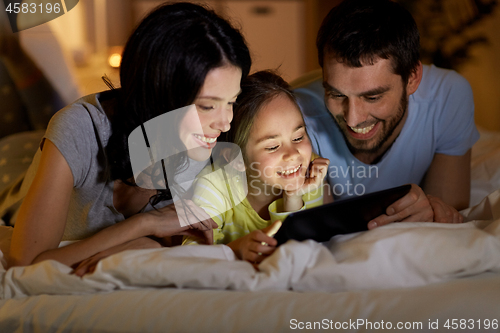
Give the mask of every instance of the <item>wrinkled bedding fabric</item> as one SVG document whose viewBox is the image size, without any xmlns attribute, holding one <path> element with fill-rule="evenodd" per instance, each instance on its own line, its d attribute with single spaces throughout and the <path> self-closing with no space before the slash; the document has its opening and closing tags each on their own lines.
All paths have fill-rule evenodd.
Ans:
<svg viewBox="0 0 500 333">
<path fill-rule="evenodd" d="M 311 241 L 300 242 L 290 241 L 277 249 L 274 254 L 261 263 L 258 272 L 247 262 L 237 260 L 229 247 L 222 245 L 207 246 L 203 245 L 147 250 L 128 251 L 111 256 L 101 261 L 94 272 L 81 278 L 71 274 L 71 268 L 54 261 L 46 261 L 27 267 L 16 267 L 0 271 L 0 298 L 4 299 L 43 294 L 86 294 L 106 291 L 158 287 L 195 288 L 244 291 L 283 290 L 332 292 L 368 289 L 383 289 L 399 287 L 414 287 L 487 272 L 500 272 L 500 190 L 492 193 L 476 206 L 462 212 L 470 222 L 458 224 L 420 223 L 398 223 L 359 233 L 334 237 L 329 242 L 322 244 Z M 9 247 L 11 228 L 0 227 L 0 248 L 4 251 Z"/>
</svg>

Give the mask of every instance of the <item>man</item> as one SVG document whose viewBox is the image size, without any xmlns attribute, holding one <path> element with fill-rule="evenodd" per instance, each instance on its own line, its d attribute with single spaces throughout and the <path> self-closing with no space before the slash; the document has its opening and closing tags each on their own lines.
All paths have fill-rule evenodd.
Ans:
<svg viewBox="0 0 500 333">
<path fill-rule="evenodd" d="M 461 216 L 455 211 L 468 207 L 470 191 L 470 149 L 479 137 L 474 121 L 474 108 L 472 92 L 469 83 L 455 72 L 422 65 L 419 60 L 419 33 L 411 14 L 398 4 L 388 0 L 345 0 L 327 15 L 318 34 L 317 43 L 320 66 L 323 70 L 323 78 L 295 89 L 314 148 L 320 156 L 330 159 L 328 179 L 334 196 L 338 198 L 372 192 L 412 182 L 411 192 L 388 208 L 386 213 L 368 224 L 370 228 L 398 221 L 424 221 L 461 222 Z"/>
</svg>

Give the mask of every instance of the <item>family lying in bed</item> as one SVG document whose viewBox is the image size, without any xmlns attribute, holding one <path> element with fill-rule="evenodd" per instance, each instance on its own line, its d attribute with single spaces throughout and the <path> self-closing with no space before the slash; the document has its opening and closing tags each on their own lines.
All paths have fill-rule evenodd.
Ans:
<svg viewBox="0 0 500 333">
<path fill-rule="evenodd" d="M 120 88 L 84 97 L 58 112 L 52 119 L 31 166 L 25 175 L 0 195 L 0 214 L 10 216 L 10 223 L 15 224 L 8 261 L 9 266 L 27 265 L 51 258 L 72 267 L 79 276 L 91 271 L 99 259 L 124 250 L 176 245 L 178 236 L 184 236 L 184 242 L 226 243 L 239 258 L 257 265 L 274 251 L 276 242 L 272 235 L 288 212 L 307 208 L 349 195 L 349 186 L 367 193 L 408 183 L 412 184 L 411 192 L 391 205 L 385 214 L 368 223 L 369 230 L 393 222 L 463 222 L 457 210 L 468 207 L 470 187 L 470 149 L 479 137 L 473 119 L 474 108 L 470 86 L 458 73 L 420 64 L 418 30 L 410 14 L 397 4 L 388 0 L 346 0 L 330 12 L 319 31 L 317 43 L 323 78 L 298 88 L 293 93 L 279 76 L 267 70 L 249 75 L 251 64 L 250 53 L 240 32 L 212 11 L 194 4 L 180 3 L 160 6 L 144 19 L 126 43 L 120 70 Z M 159 157 L 162 168 L 149 172 L 153 177 L 164 176 L 159 186 L 139 187 L 131 162 L 129 135 L 139 127 L 147 139 L 146 122 L 193 104 L 196 112 L 173 117 L 166 128 L 173 140 L 163 143 L 177 153 L 175 159 Z M 225 184 L 211 170 L 220 159 L 209 157 L 223 138 L 241 148 L 243 162 L 230 164 L 232 168 L 246 171 L 245 196 L 238 202 L 217 194 Z M 231 161 L 232 150 L 218 149 L 219 158 Z M 371 166 L 377 167 L 377 173 L 371 177 L 360 171 Z M 63 247 L 58 246 L 63 240 L 80 240 Z M 150 154 L 154 147 L 145 139 Z M 166 164 L 170 175 L 163 174 Z"/>
</svg>

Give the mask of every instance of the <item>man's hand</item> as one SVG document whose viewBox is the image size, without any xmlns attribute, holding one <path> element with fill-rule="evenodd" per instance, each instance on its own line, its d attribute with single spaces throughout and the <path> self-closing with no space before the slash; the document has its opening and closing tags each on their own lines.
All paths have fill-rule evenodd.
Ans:
<svg viewBox="0 0 500 333">
<path fill-rule="evenodd" d="M 431 205 L 434 212 L 434 222 L 447 223 L 463 223 L 463 216 L 453 207 L 445 203 L 439 198 L 431 195 L 427 195 L 429 201 Z"/>
<path fill-rule="evenodd" d="M 376 218 L 368 223 L 368 229 L 373 229 L 380 226 L 395 222 L 434 222 L 434 211 L 428 198 L 423 191 L 418 185 L 411 184 L 411 189 L 409 193 L 402 198 L 398 200 L 387 208 L 386 213 Z"/>
</svg>

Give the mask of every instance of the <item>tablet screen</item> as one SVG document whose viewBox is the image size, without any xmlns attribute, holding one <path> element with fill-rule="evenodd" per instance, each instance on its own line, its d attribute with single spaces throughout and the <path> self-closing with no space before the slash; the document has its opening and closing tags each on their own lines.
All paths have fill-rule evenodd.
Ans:
<svg viewBox="0 0 500 333">
<path fill-rule="evenodd" d="M 345 234 L 368 230 L 367 223 L 373 219 L 385 213 L 387 207 L 408 193 L 411 188 L 410 184 L 401 186 L 339 201 L 313 208 L 297 212 L 292 213 L 286 218 L 281 227 L 274 237 L 278 242 L 278 246 L 291 239 L 300 241 L 310 239 L 320 242 L 324 242 L 329 240 L 334 236 L 340 234 Z"/>
</svg>

